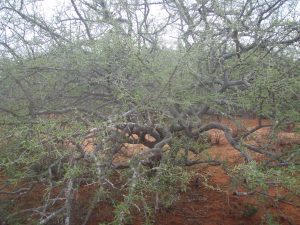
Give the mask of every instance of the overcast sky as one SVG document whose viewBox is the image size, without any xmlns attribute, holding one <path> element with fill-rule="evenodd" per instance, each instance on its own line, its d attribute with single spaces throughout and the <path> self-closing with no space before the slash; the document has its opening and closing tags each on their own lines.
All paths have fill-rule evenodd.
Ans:
<svg viewBox="0 0 300 225">
<path fill-rule="evenodd" d="M 42 0 L 38 2 L 43 6 L 46 17 L 50 18 L 53 14 L 54 10 L 58 7 L 60 8 L 64 5 L 67 4 L 69 5 L 70 4 L 70 0 Z M 150 9 L 150 14 L 154 15 L 155 19 L 158 19 L 159 17 L 163 17 L 162 12 L 158 7 L 152 6 L 152 12 Z M 171 42 L 175 42 L 173 43 L 169 43 L 172 45 L 177 41 L 176 39 L 176 35 L 173 30 L 172 32 L 168 31 L 165 37 L 164 38 Z M 298 1 L 296 9 L 297 9 L 297 15 L 298 13 L 300 18 L 300 1 Z M 194 0 L 189 0 L 190 2 L 194 2 Z M 117 3 L 118 0 L 116 0 Z M 173 36 L 172 34 L 173 31 Z"/>
<path fill-rule="evenodd" d="M 68 2 L 71 0 L 43 0 L 41 1 L 45 8 L 49 12 L 48 10 L 52 10 L 56 8 L 55 7 L 64 3 L 64 2 Z M 300 12 L 300 0 L 297 5 L 297 11 Z"/>
<path fill-rule="evenodd" d="M 40 4 L 43 6 L 45 16 L 50 19 L 52 15 L 53 15 L 56 8 L 60 8 L 59 9 L 65 5 L 71 5 L 70 0 L 42 0 L 37 3 Z M 170 30 L 172 28 L 166 28 L 165 35 L 164 35 L 162 40 L 167 47 L 173 47 L 177 45 L 178 37 L 177 33 L 174 29 Z M 168 15 L 161 10 L 160 9 L 161 6 L 156 5 L 152 5 L 151 8 L 149 15 L 150 19 L 151 17 L 157 21 L 160 22 L 164 23 L 165 19 Z M 189 1 L 194 2 L 194 0 Z M 118 2 L 118 0 L 114 1 Z"/>
</svg>

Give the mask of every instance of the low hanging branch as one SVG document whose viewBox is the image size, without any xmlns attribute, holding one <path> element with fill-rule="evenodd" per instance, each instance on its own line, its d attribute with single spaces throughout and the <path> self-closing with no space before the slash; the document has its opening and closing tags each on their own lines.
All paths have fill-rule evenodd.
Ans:
<svg viewBox="0 0 300 225">
<path fill-rule="evenodd" d="M 194 128 L 190 126 L 186 126 L 182 123 L 175 127 L 171 126 L 170 130 L 163 128 L 155 128 L 148 126 L 141 126 L 135 123 L 131 123 L 123 124 L 115 126 L 114 130 L 120 135 L 132 137 L 132 135 L 138 135 L 138 140 L 131 139 L 127 139 L 128 143 L 142 144 L 150 148 L 149 149 L 141 153 L 136 157 L 141 157 L 143 165 L 153 165 L 153 163 L 160 161 L 163 153 L 162 149 L 165 145 L 170 143 L 172 139 L 173 134 L 177 132 L 185 131 L 185 134 L 189 137 L 193 139 L 198 139 L 201 134 L 205 132 L 210 130 L 215 129 L 223 131 L 225 137 L 229 143 L 231 145 L 237 150 L 238 150 L 245 159 L 248 162 L 253 160 L 250 155 L 245 152 L 244 149 L 247 149 L 251 151 L 265 155 L 273 159 L 279 158 L 275 154 L 255 146 L 249 144 L 243 143 L 243 139 L 244 139 L 261 128 L 270 127 L 273 125 L 260 125 L 235 138 L 233 136 L 232 132 L 230 128 L 224 125 L 219 123 L 212 122 L 205 125 L 203 125 L 197 128 Z M 189 161 L 185 164 L 188 166 L 200 163 L 219 164 L 219 162 L 206 162 L 196 160 L 194 161 Z M 111 164 L 116 169 L 124 169 L 130 167 L 125 164 Z M 155 138 L 155 142 L 150 142 L 146 139 L 146 135 L 149 135 Z M 119 144 L 122 145 L 121 141 Z"/>
<path fill-rule="evenodd" d="M 276 155 L 270 152 L 251 145 L 243 143 L 240 143 L 242 138 L 244 138 L 248 136 L 252 133 L 264 127 L 268 127 L 271 125 L 261 125 L 257 127 L 256 127 L 243 135 L 242 135 L 236 139 L 234 138 L 230 129 L 224 125 L 216 123 L 210 123 L 201 127 L 195 132 L 193 132 L 194 135 L 198 135 L 198 134 L 208 130 L 215 129 L 222 130 L 224 133 L 225 137 L 230 144 L 243 155 L 248 162 L 252 160 L 250 156 L 246 154 L 243 150 L 244 147 L 250 150 L 267 156 L 272 158 L 276 158 Z"/>
</svg>

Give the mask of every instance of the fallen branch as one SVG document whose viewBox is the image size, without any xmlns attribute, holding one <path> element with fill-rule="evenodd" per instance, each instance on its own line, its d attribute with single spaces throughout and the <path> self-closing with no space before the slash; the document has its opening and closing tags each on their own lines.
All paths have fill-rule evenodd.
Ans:
<svg viewBox="0 0 300 225">
<path fill-rule="evenodd" d="M 192 166 L 198 164 L 208 164 L 213 166 L 217 166 L 222 164 L 222 161 L 216 160 L 187 160 L 189 161 L 185 162 L 185 166 Z"/>
<path fill-rule="evenodd" d="M 40 220 L 39 223 L 40 225 L 47 224 L 49 221 L 62 213 L 63 213 L 63 212 L 66 208 L 64 205 L 63 207 L 56 211 L 52 213 L 48 216 L 45 218 Z"/>
</svg>

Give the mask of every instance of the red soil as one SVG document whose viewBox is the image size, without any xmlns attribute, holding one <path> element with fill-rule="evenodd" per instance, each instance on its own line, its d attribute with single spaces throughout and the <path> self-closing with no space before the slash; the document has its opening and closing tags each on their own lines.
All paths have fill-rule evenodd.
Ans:
<svg viewBox="0 0 300 225">
<path fill-rule="evenodd" d="M 240 196 L 234 195 L 234 189 L 232 188 L 231 179 L 221 166 L 212 166 L 196 165 L 188 169 L 197 174 L 191 183 L 188 192 L 180 194 L 180 199 L 169 209 L 162 210 L 156 213 L 155 218 L 155 224 L 160 225 L 194 225 L 198 224 L 209 225 L 253 225 L 266 224 L 266 217 L 267 213 L 272 213 L 274 219 L 281 224 L 295 225 L 300 224 L 300 209 L 298 205 L 300 199 L 296 196 L 293 202 L 274 202 L 271 197 L 254 195 Z M 208 151 L 211 157 L 227 161 L 230 165 L 234 165 L 243 161 L 239 152 L 229 145 L 223 134 L 217 130 L 211 130 L 210 137 L 212 143 L 217 145 L 212 146 Z M 250 129 L 258 125 L 258 121 L 254 119 L 245 119 L 238 121 L 239 128 L 234 124 L 228 120 L 222 119 L 221 122 L 231 127 L 233 133 L 239 132 L 239 129 Z M 278 144 L 293 143 L 298 143 L 300 139 L 299 134 L 280 132 L 277 138 Z M 108 219 L 107 215 L 105 216 L 106 209 L 101 206 L 96 209 L 88 224 L 95 225 L 104 221 L 103 216 Z M 255 132 L 255 138 L 262 140 L 267 137 L 269 129 L 265 128 Z M 215 188 L 209 188 L 201 182 L 202 175 L 209 178 L 208 184 Z M 276 196 L 280 190 L 273 188 L 267 193 L 271 196 Z M 143 224 L 141 218 L 138 217 L 133 221 L 135 225 Z M 256 213 L 250 213 L 252 209 L 257 209 Z M 263 121 L 263 124 L 268 124 L 268 121 Z M 259 155 L 252 155 L 255 157 L 259 158 Z M 112 214 L 109 220 L 113 219 Z"/>
<path fill-rule="evenodd" d="M 272 213 L 274 218 L 280 221 L 280 224 L 295 225 L 300 224 L 300 209 L 294 205 L 290 205 L 289 202 L 274 202 L 270 197 L 261 202 L 257 197 L 264 197 L 255 195 L 239 196 L 234 195 L 231 186 L 231 179 L 220 166 L 211 166 L 197 165 L 190 168 L 196 175 L 190 184 L 188 191 L 180 195 L 180 199 L 169 209 L 162 210 L 156 213 L 155 218 L 155 224 L 160 225 L 193 225 L 197 224 L 210 225 L 258 225 L 262 223 L 267 212 Z M 235 163 L 241 160 L 239 153 L 230 146 L 226 145 L 215 146 L 210 149 L 212 157 L 217 156 L 224 160 L 228 157 L 230 163 Z M 101 222 L 113 220 L 112 207 L 105 204 L 100 204 L 94 211 L 89 221 L 88 225 L 97 225 Z M 209 178 L 209 184 L 215 187 L 215 191 L 202 183 L 200 174 Z M 133 224 L 138 225 L 143 224 L 141 219 L 138 215 Z M 269 192 L 270 196 L 275 196 L 278 190 L 274 189 Z M 251 214 L 252 208 L 257 208 L 257 213 Z M 296 200 L 293 204 L 297 203 Z"/>
<path fill-rule="evenodd" d="M 266 197 L 264 201 L 261 201 L 258 195 L 237 196 L 233 194 L 235 190 L 232 186 L 231 178 L 226 173 L 224 169 L 220 166 L 196 165 L 188 168 L 196 174 L 190 184 L 186 193 L 181 193 L 180 198 L 170 209 L 162 209 L 155 214 L 155 224 L 160 225 L 223 225 L 253 225 L 266 224 L 264 218 L 267 212 L 272 213 L 274 218 L 282 224 L 296 225 L 300 223 L 300 207 L 295 205 L 300 202 L 298 197 L 294 197 L 292 202 L 288 201 L 284 202 L 275 202 L 270 198 Z M 229 165 L 234 165 L 243 161 L 239 153 L 228 144 L 223 135 L 218 131 L 210 131 L 212 143 L 219 143 L 211 147 L 208 151 L 212 158 L 226 160 Z M 97 225 L 102 222 L 113 221 L 113 205 L 105 203 L 100 203 L 93 211 L 87 225 Z M 93 186 L 86 186 L 79 189 L 76 195 L 74 212 L 80 212 L 82 208 L 87 209 L 90 203 L 91 193 L 94 188 Z M 118 156 L 118 161 L 122 161 L 134 154 L 141 151 L 142 146 L 138 146 L 138 149 L 133 149 L 131 145 L 126 145 L 124 149 L 123 155 Z M 42 188 L 37 187 L 34 191 L 35 195 L 24 198 L 27 205 L 34 205 L 42 196 Z M 244 119 L 239 122 L 247 129 L 257 126 L 257 120 Z M 222 123 L 229 125 L 234 132 L 238 132 L 238 128 L 227 120 L 222 119 Z M 144 224 L 141 216 L 137 215 L 133 222 L 134 225 Z M 256 133 L 257 136 L 266 137 L 269 129 L 263 129 Z M 274 188 L 267 193 L 271 196 L 277 195 L 281 190 Z M 207 183 L 215 188 L 208 188 L 202 177 L 208 178 Z M 286 133 L 281 133 L 285 139 L 290 136 Z M 257 209 L 257 213 L 251 213 L 252 209 Z M 84 143 L 90 148 L 90 141 Z M 299 142 L 300 138 L 292 135 Z M 263 121 L 265 125 L 269 121 Z M 73 221 L 75 225 L 77 221 Z"/>
<path fill-rule="evenodd" d="M 272 212 L 274 218 L 279 219 L 280 224 L 300 224 L 300 208 L 285 202 L 273 202 L 270 197 L 261 202 L 256 198 L 260 197 L 256 195 L 238 196 L 233 194 L 234 190 L 231 186 L 231 179 L 220 166 L 202 166 L 198 165 L 191 168 L 194 172 L 210 177 L 209 184 L 215 187 L 215 191 L 203 185 L 195 185 L 195 179 L 192 183 L 188 192 L 182 194 L 180 199 L 172 208 L 169 212 L 162 212 L 157 215 L 156 224 L 170 225 L 173 224 L 190 224 L 217 225 L 226 224 L 240 225 L 244 224 L 255 225 L 262 224 L 264 216 L 267 212 Z M 212 157 L 217 156 L 222 159 L 228 159 L 228 162 L 234 164 L 242 159 L 238 152 L 228 145 L 213 146 L 210 150 Z M 272 196 L 277 195 L 277 191 L 275 188 L 268 193 Z M 257 207 L 257 212 L 252 215 L 250 210 Z"/>
</svg>

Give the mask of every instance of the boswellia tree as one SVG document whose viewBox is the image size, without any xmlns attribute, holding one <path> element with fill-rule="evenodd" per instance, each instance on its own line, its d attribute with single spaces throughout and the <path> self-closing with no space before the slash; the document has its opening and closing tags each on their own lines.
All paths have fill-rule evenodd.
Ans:
<svg viewBox="0 0 300 225">
<path fill-rule="evenodd" d="M 300 121 L 300 60 L 300 18 L 296 0 L 191 0 L 122 0 L 118 1 L 90 0 L 67 0 L 49 14 L 43 1 L 23 0 L 5 0 L 0 2 L 0 116 L 0 167 L 3 178 L 0 190 L 0 217 L 4 224 L 87 224 L 94 208 L 100 202 L 114 205 L 115 213 L 114 224 L 127 224 L 133 211 L 140 211 L 148 225 L 153 222 L 153 210 L 171 205 L 180 191 L 186 190 L 191 175 L 183 167 L 202 163 L 219 164 L 223 162 L 196 157 L 207 146 L 207 131 L 214 129 L 222 131 L 230 144 L 241 154 L 245 163 L 234 169 L 231 173 L 238 178 L 247 177 L 253 190 L 270 177 L 278 176 L 281 185 L 295 190 L 298 184 L 293 175 L 299 173 L 299 144 L 282 153 L 273 150 L 272 138 L 276 137 L 276 132 Z M 219 122 L 209 122 L 206 116 L 211 114 L 234 120 L 238 115 L 252 114 L 258 118 L 258 125 L 250 130 L 242 129 L 237 134 L 229 127 Z M 93 186 L 92 199 L 78 217 L 73 199 L 83 185 Z M 270 127 L 270 140 L 264 145 L 249 144 L 246 140 L 255 132 L 265 127 Z M 132 155 L 128 163 L 117 159 L 128 144 L 142 144 L 144 150 Z M 41 199 L 35 206 L 25 207 L 18 202 L 38 188 L 43 192 Z M 264 161 L 259 163 L 255 161 L 255 154 L 263 155 Z M 190 150 L 196 156 L 192 159 L 188 157 Z M 269 119 L 269 124 L 261 123 L 262 119 Z"/>
</svg>

